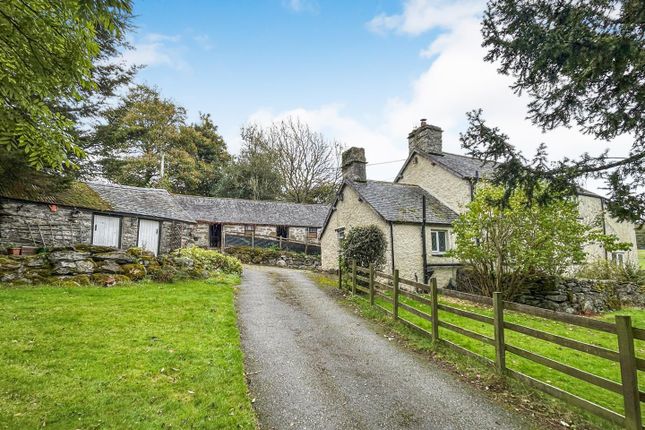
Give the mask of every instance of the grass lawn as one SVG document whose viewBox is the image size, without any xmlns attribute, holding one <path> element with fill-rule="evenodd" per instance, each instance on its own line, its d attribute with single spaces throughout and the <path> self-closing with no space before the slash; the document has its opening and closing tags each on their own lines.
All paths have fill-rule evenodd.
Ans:
<svg viewBox="0 0 645 430">
<path fill-rule="evenodd" d="M 620 369 L 617 363 L 508 330 L 504 330 L 506 343 L 615 381 L 620 382 Z M 623 414 L 623 405 L 621 396 L 507 352 L 507 367 L 523 373 Z M 576 326 L 510 311 L 505 311 L 505 320 L 529 327 L 611 349 L 617 350 L 617 336 Z M 439 332 L 441 338 L 448 340 L 492 360 L 496 359 L 494 347 L 440 327 Z M 493 329 L 491 325 L 439 310 L 439 316 L 441 320 L 493 338 Z M 492 317 L 492 308 L 441 296 L 440 302 L 451 306 Z M 599 318 L 612 322 L 615 314 L 632 315 L 632 326 L 645 328 L 645 310 L 637 309 L 627 309 L 623 311 L 603 315 Z M 418 349 L 434 349 L 429 339 L 418 336 L 400 324 L 389 324 L 397 331 L 413 341 Z M 388 321 L 391 317 L 382 317 L 383 313 L 370 307 L 367 298 L 357 295 L 353 300 L 359 307 L 365 316 Z M 429 331 L 431 327 L 430 322 L 399 308 L 399 316 Z M 429 307 L 400 295 L 400 301 L 426 313 L 432 313 Z M 645 342 L 636 340 L 636 349 L 638 357 L 645 357 Z M 592 422 L 603 428 L 610 428 L 609 424 L 585 414 Z M 639 372 L 639 383 L 641 390 L 645 390 L 645 372 Z M 377 297 L 375 302 L 387 309 L 392 309 L 392 305 Z"/>
<path fill-rule="evenodd" d="M 240 279 L 235 275 L 204 281 L 188 281 L 171 284 L 145 283 L 107 288 L 93 287 L 54 288 L 49 286 L 22 288 L 0 288 L 0 429 L 36 428 L 43 427 L 59 429 L 130 428 L 232 428 L 254 429 L 255 421 L 245 382 L 234 304 L 234 287 Z"/>
<path fill-rule="evenodd" d="M 638 250 L 638 255 L 639 259 L 640 267 L 645 270 L 645 250 Z"/>
</svg>

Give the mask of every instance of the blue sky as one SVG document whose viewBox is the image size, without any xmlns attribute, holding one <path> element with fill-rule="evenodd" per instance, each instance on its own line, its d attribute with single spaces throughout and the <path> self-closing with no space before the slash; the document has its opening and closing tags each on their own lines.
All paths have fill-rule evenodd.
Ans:
<svg viewBox="0 0 645 430">
<path fill-rule="evenodd" d="M 310 0 L 214 1 L 139 0 L 135 3 L 136 29 L 129 37 L 135 49 L 125 54 L 126 61 L 148 65 L 138 74 L 138 81 L 157 86 L 163 94 L 187 108 L 191 119 L 196 119 L 199 111 L 210 113 L 234 153 L 239 147 L 238 132 L 241 125 L 250 121 L 266 123 L 288 116 L 297 116 L 330 138 L 336 139 L 348 146 L 366 147 L 368 162 L 379 163 L 404 158 L 407 152 L 406 135 L 423 117 L 444 129 L 444 148 L 452 152 L 461 152 L 457 134 L 465 129 L 465 112 L 482 106 L 487 118 L 508 133 L 516 144 L 530 155 L 541 141 L 547 142 L 554 157 L 574 156 L 586 150 L 599 153 L 607 144 L 565 129 L 544 134 L 524 120 L 527 100 L 516 97 L 508 88 L 511 79 L 497 75 L 494 65 L 484 63 L 479 24 L 484 2 L 476 0 L 453 1 L 437 0 L 371 0 L 333 1 Z M 400 163 L 368 165 L 368 175 L 375 179 L 393 179 Z M 614 145 L 613 153 L 619 155 L 629 146 L 628 141 Z"/>
</svg>

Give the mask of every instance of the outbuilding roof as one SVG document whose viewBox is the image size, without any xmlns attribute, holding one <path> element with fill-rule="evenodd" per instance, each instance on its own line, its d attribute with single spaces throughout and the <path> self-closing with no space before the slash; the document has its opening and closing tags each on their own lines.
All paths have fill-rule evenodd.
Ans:
<svg viewBox="0 0 645 430">
<path fill-rule="evenodd" d="M 165 189 L 148 188 L 111 184 L 107 184 L 90 182 L 86 184 L 98 194 L 101 198 L 109 203 L 113 212 L 136 215 L 146 217 L 161 219 L 175 220 L 194 223 L 194 218 L 187 213 L 173 198 L 171 194 Z"/>
<path fill-rule="evenodd" d="M 33 172 L 27 178 L 10 172 L 0 177 L 0 197 L 11 199 L 48 204 L 105 211 L 110 211 L 112 208 L 109 202 L 103 199 L 85 183 L 73 181 L 68 183 L 57 177 L 53 177 L 41 172 Z"/>
<path fill-rule="evenodd" d="M 184 195 L 174 195 L 174 199 L 194 218 L 199 221 L 215 222 L 220 223 L 264 225 L 279 225 L 309 227 L 322 227 L 328 210 L 330 206 L 319 204 L 306 204 L 271 201 L 248 200 L 242 199 L 206 197 Z"/>
<path fill-rule="evenodd" d="M 402 184 L 369 180 L 365 182 L 345 181 L 345 185 L 352 187 L 360 197 L 379 213 L 386 221 L 408 223 L 421 223 L 423 219 L 422 199 L 424 195 L 426 200 L 426 222 L 430 224 L 449 224 L 458 217 L 456 213 L 422 188 L 416 185 Z"/>
</svg>

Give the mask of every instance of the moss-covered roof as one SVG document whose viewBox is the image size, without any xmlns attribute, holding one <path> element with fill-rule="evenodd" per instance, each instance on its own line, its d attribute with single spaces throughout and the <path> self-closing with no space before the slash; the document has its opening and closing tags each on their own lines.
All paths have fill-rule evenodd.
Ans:
<svg viewBox="0 0 645 430">
<path fill-rule="evenodd" d="M 30 178 L 8 177 L 4 176 L 0 182 L 0 197 L 50 204 L 91 209 L 103 211 L 112 211 L 112 206 L 87 184 L 81 182 L 73 181 L 66 183 L 61 183 L 56 179 L 43 174 L 41 175 L 30 175 Z M 59 183 L 55 185 L 51 184 Z"/>
</svg>

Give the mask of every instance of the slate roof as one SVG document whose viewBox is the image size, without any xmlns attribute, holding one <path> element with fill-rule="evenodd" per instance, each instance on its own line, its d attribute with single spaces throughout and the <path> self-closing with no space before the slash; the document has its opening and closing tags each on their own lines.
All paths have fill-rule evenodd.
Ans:
<svg viewBox="0 0 645 430">
<path fill-rule="evenodd" d="M 439 164 L 442 165 L 464 179 L 469 179 L 478 177 L 486 179 L 491 178 L 496 167 L 497 163 L 490 161 L 485 163 L 478 159 L 462 155 L 442 152 L 442 154 L 421 153 L 422 155 Z M 597 194 L 578 186 L 578 194 L 599 198 L 604 198 Z"/>
<path fill-rule="evenodd" d="M 113 212 L 162 219 L 175 220 L 194 223 L 195 221 L 173 198 L 167 190 L 151 188 L 145 188 L 113 184 L 91 183 L 87 183 L 99 196 L 110 204 Z"/>
<path fill-rule="evenodd" d="M 422 196 L 426 196 L 426 222 L 430 224 L 449 224 L 459 216 L 457 214 L 419 186 L 369 180 L 365 182 L 346 181 L 345 184 L 352 187 L 359 195 L 365 201 L 379 213 L 386 221 L 410 223 L 422 223 Z"/>
<path fill-rule="evenodd" d="M 280 225 L 306 227 L 322 227 L 329 209 L 329 205 L 315 204 L 305 204 L 271 201 L 263 201 L 239 199 L 206 197 L 183 195 L 174 195 L 174 199 L 193 217 L 199 221 L 238 224 L 271 225 Z"/>
<path fill-rule="evenodd" d="M 496 163 L 492 162 L 487 162 L 485 163 L 478 159 L 462 155 L 447 153 L 443 152 L 441 155 L 435 154 L 423 154 L 423 155 L 447 168 L 463 178 L 474 178 L 478 176 L 482 178 L 486 178 L 491 177 L 495 169 Z"/>
<path fill-rule="evenodd" d="M 74 181 L 67 183 L 60 178 L 40 172 L 32 172 L 27 176 L 7 172 L 0 177 L 0 197 L 19 200 L 79 208 L 107 211 L 111 210 L 111 205 L 104 200 L 85 183 Z"/>
</svg>

